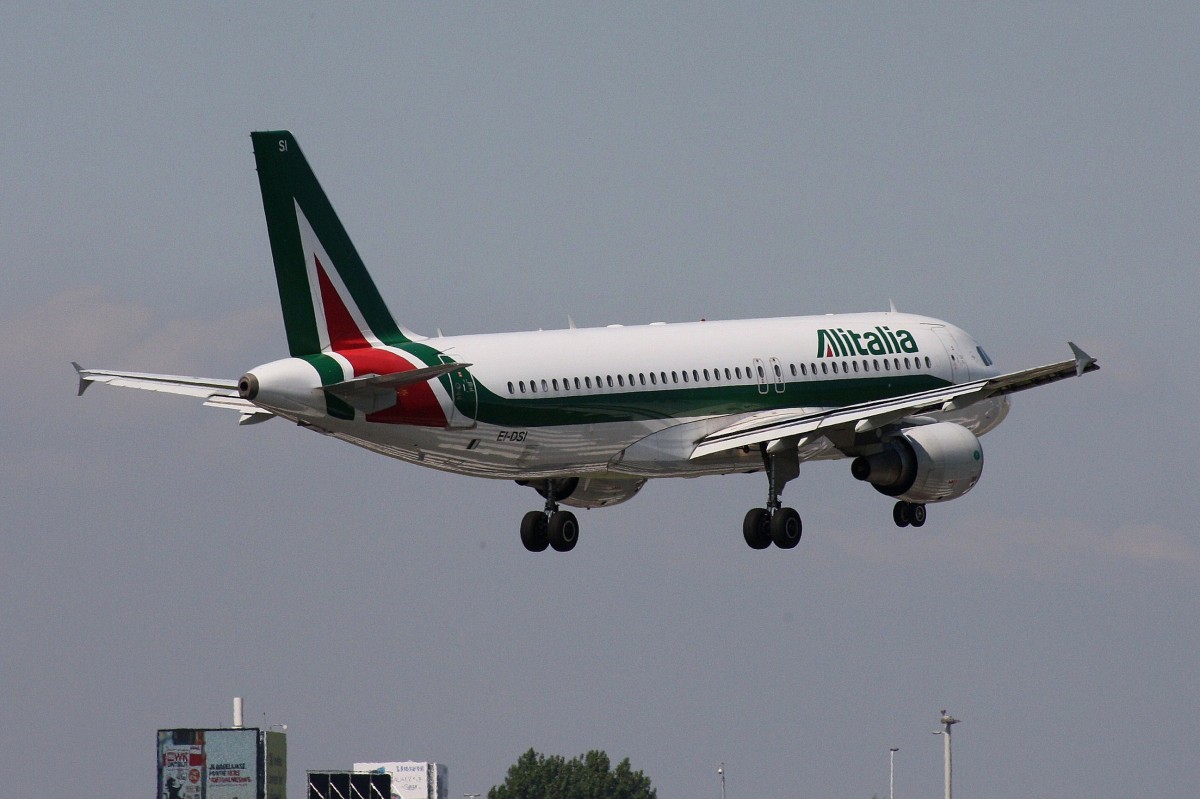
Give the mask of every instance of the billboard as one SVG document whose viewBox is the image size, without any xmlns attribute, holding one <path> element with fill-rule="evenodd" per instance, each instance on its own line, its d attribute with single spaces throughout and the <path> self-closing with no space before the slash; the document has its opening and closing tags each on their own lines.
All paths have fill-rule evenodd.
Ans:
<svg viewBox="0 0 1200 799">
<path fill-rule="evenodd" d="M 285 733 L 276 731 L 268 731 L 263 734 L 264 738 L 264 745 L 265 799 L 286 799 L 287 763 L 287 737 Z"/>
<path fill-rule="evenodd" d="M 203 780 L 205 767 L 204 730 L 158 730 L 158 799 L 203 799 Z"/>
<path fill-rule="evenodd" d="M 448 795 L 446 766 L 438 763 L 414 761 L 354 763 L 354 772 L 384 773 L 392 776 L 392 799 L 447 799 Z"/>
<path fill-rule="evenodd" d="M 272 787 L 271 799 L 285 799 L 286 761 L 285 739 L 278 733 L 270 733 L 275 763 L 264 766 L 264 741 L 258 728 L 240 729 L 175 729 L 158 731 L 158 799 L 263 799 L 266 777 L 271 773 L 275 783 Z"/>
</svg>

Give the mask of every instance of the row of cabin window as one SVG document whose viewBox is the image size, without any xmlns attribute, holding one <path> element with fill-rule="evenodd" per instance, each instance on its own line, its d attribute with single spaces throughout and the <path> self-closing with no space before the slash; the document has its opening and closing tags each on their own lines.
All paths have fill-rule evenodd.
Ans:
<svg viewBox="0 0 1200 799">
<path fill-rule="evenodd" d="M 932 368 L 931 358 L 925 356 L 922 363 L 922 358 L 904 358 L 902 363 L 900 358 L 896 357 L 890 361 L 886 358 L 869 360 L 865 359 L 861 361 L 861 372 L 868 372 L 891 371 L 894 363 L 894 371 L 928 368 Z M 795 363 L 790 365 L 792 376 L 817 375 L 818 363 L 811 363 L 806 370 L 806 364 L 800 363 L 798 375 Z M 821 374 L 839 374 L 838 361 L 821 361 L 820 366 Z M 860 372 L 860 362 L 842 360 L 841 365 L 841 373 Z"/>
<path fill-rule="evenodd" d="M 664 371 L 637 374 L 596 376 L 594 384 L 591 376 L 567 378 L 561 380 L 561 390 L 589 390 L 593 388 L 619 388 L 645 386 L 668 385 L 668 374 Z M 670 372 L 670 382 L 674 384 L 694 382 L 720 382 L 722 378 L 722 369 L 674 371 Z M 842 361 L 840 373 L 837 361 L 823 361 L 820 365 L 821 374 L 834 374 L 860 372 L 859 361 Z M 886 358 L 881 361 L 876 359 L 862 361 L 861 371 L 892 371 L 893 362 L 896 371 L 902 370 L 901 359 L 895 358 L 890 362 Z M 807 365 L 802 363 L 798 366 L 790 363 L 792 377 L 800 376 L 817 375 L 818 364 Z M 557 378 L 540 380 L 540 393 L 560 392 L 560 383 Z M 743 380 L 743 370 L 739 367 L 730 368 L 724 367 L 724 380 Z M 507 384 L 509 394 L 525 394 L 527 390 L 526 380 Z M 907 358 L 903 358 L 903 369 L 922 368 L 921 358 Z M 539 381 L 531 379 L 528 384 L 528 393 L 539 394 Z M 782 380 L 783 374 L 780 366 L 777 362 L 773 367 L 776 380 Z M 762 365 L 756 367 L 759 380 L 767 379 Z M 756 370 L 748 367 L 744 371 L 745 379 L 751 379 Z M 925 356 L 924 367 L 931 368 L 931 360 Z"/>
</svg>

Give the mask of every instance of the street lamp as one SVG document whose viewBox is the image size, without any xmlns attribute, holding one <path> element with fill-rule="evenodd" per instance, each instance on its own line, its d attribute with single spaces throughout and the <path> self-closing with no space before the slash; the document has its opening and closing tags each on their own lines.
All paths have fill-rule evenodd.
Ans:
<svg viewBox="0 0 1200 799">
<path fill-rule="evenodd" d="M 952 717 L 943 708 L 940 721 L 944 726 L 944 731 L 934 731 L 933 735 L 944 735 L 944 780 L 945 784 L 944 793 L 945 799 L 952 799 L 952 765 L 951 742 L 951 726 L 960 722 Z"/>
<path fill-rule="evenodd" d="M 894 799 L 894 759 L 895 753 L 899 751 L 899 748 L 893 747 L 889 749 L 889 799 Z"/>
<path fill-rule="evenodd" d="M 717 770 L 720 779 L 721 789 L 721 799 L 725 799 L 725 777 L 724 764 L 725 763 L 721 762 Z"/>
</svg>

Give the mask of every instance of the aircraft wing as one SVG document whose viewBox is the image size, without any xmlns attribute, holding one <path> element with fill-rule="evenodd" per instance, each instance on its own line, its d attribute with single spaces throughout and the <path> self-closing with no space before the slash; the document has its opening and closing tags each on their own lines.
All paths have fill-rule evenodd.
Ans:
<svg viewBox="0 0 1200 799">
<path fill-rule="evenodd" d="M 774 410 L 753 414 L 699 439 L 691 455 L 692 459 L 745 446 L 768 444 L 768 448 L 784 440 L 812 439 L 838 429 L 866 432 L 907 418 L 938 411 L 952 411 L 994 397 L 1013 393 L 1099 369 L 1097 361 L 1070 342 L 1073 359 L 961 384 L 895 397 L 835 408 L 817 409 Z"/>
<path fill-rule="evenodd" d="M 79 376 L 78 394 L 82 395 L 92 383 L 101 383 L 114 386 L 190 396 L 204 399 L 206 406 L 238 410 L 242 415 L 238 424 L 251 424 L 263 421 L 275 415 L 239 397 L 237 381 L 218 379 L 82 368 L 78 363 L 72 363 Z"/>
</svg>

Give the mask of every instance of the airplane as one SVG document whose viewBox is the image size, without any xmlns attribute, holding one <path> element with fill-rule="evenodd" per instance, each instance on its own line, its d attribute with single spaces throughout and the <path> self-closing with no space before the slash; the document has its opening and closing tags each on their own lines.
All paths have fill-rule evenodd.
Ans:
<svg viewBox="0 0 1200 799">
<path fill-rule="evenodd" d="M 304 428 L 410 463 L 464 475 L 513 481 L 536 491 L 545 502 L 522 518 L 519 537 L 528 551 L 570 551 L 579 539 L 579 519 L 561 506 L 599 509 L 633 498 L 650 479 L 761 472 L 767 477 L 767 502 L 744 515 L 742 536 L 752 549 L 794 548 L 804 532 L 799 512 L 782 504 L 781 493 L 806 461 L 850 459 L 852 476 L 893 500 L 893 523 L 920 528 L 927 520 L 926 505 L 954 500 L 974 488 L 983 471 L 980 437 L 1005 420 L 1010 394 L 1097 370 L 1098 361 L 1069 341 L 1072 358 L 1044 366 L 1003 373 L 974 338 L 948 321 L 896 311 L 777 318 L 582 328 L 432 337 L 421 336 L 396 322 L 290 131 L 262 131 L 251 135 L 290 356 L 253 368 L 236 381 L 76 367 L 80 396 L 91 383 L 193 396 L 214 407 L 238 411 L 244 426 L 279 417 Z"/>
</svg>

